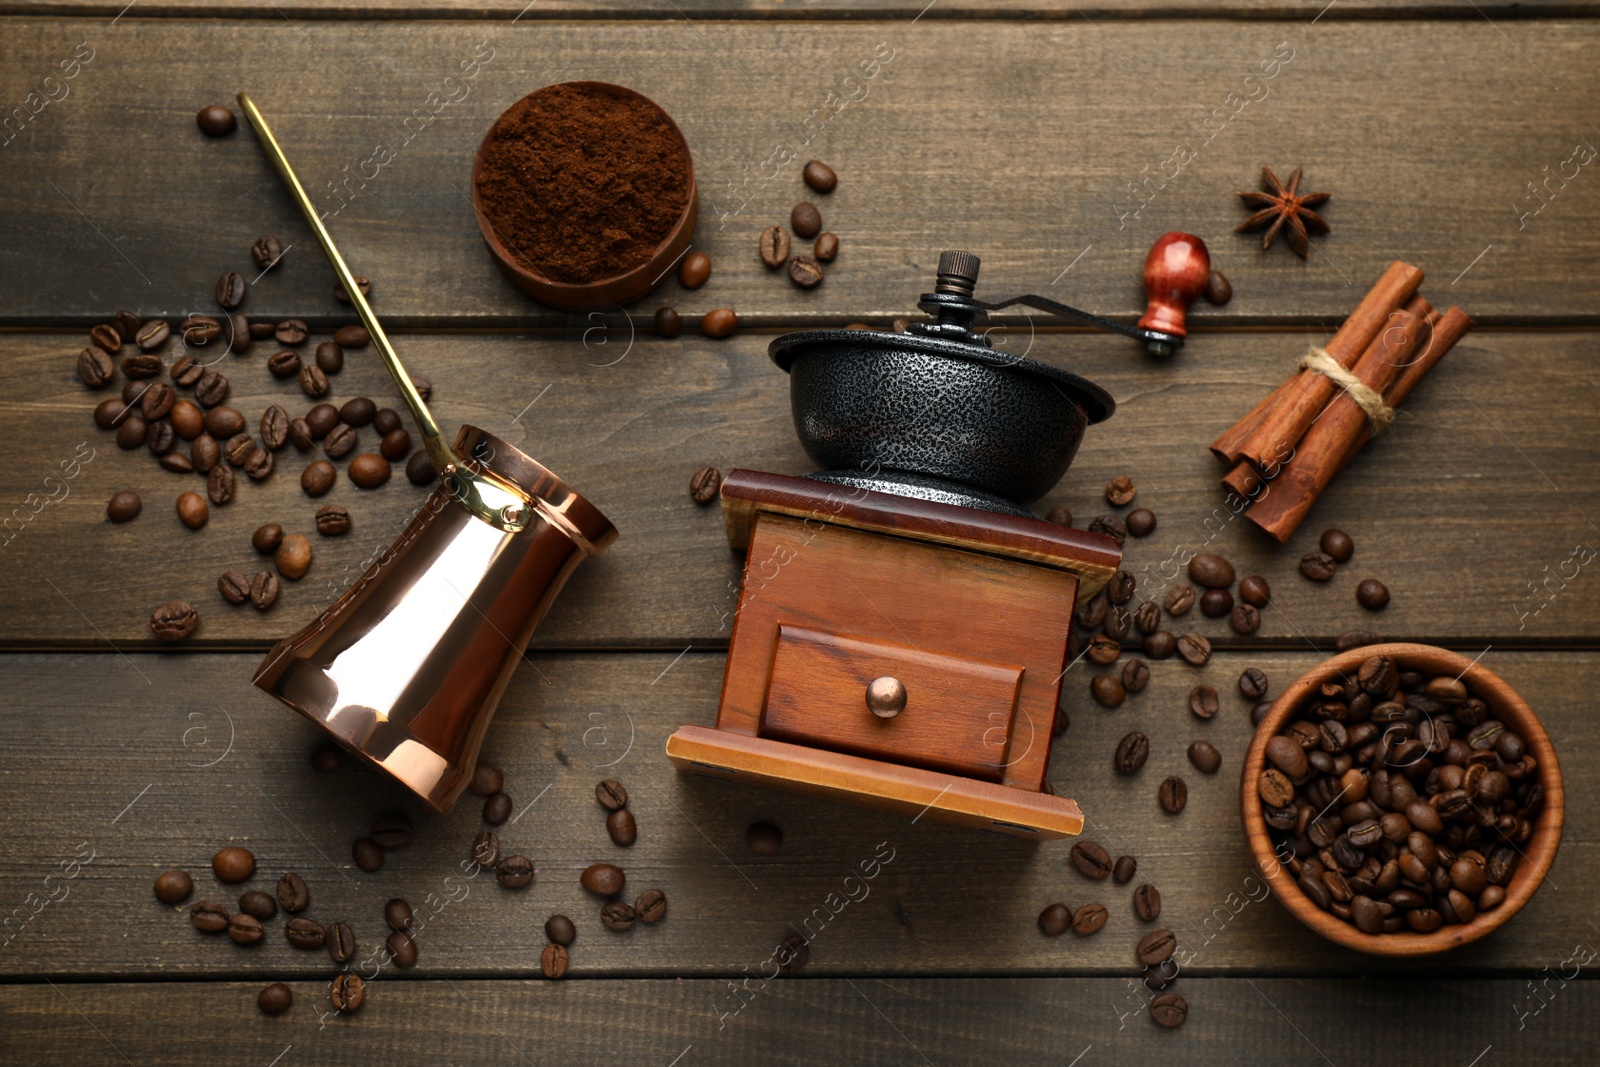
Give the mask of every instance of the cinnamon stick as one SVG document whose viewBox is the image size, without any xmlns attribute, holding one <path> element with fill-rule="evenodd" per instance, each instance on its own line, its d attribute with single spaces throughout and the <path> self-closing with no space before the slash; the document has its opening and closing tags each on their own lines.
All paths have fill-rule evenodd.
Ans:
<svg viewBox="0 0 1600 1067">
<path fill-rule="evenodd" d="M 1278 401 L 1257 417 L 1265 403 L 1241 420 L 1240 427 L 1256 419 L 1256 425 L 1239 435 L 1233 427 L 1213 442 L 1212 452 L 1233 463 L 1243 458 L 1265 471 L 1287 456 L 1333 395 L 1336 388 L 1331 380 L 1310 370 L 1300 370 L 1274 395 Z M 1394 261 L 1323 348 L 1344 368 L 1349 369 L 1388 322 L 1391 315 L 1414 295 L 1423 278 L 1423 271 L 1400 261 Z"/>
<path fill-rule="evenodd" d="M 1334 477 L 1373 436 L 1373 426 L 1362 410 L 1349 396 L 1342 393 L 1304 434 L 1295 453 L 1267 492 L 1246 512 L 1246 517 L 1282 543 L 1291 537 Z M 1352 372 L 1363 382 L 1384 393 L 1385 404 L 1394 409 L 1472 326 L 1472 319 L 1453 305 L 1430 329 L 1429 316 L 1420 320 L 1404 311 L 1401 330 L 1385 329 L 1362 356 Z"/>
</svg>

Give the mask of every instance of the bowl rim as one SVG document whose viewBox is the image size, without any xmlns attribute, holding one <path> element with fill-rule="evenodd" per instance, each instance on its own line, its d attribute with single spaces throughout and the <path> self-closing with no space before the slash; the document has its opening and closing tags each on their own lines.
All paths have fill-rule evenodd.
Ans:
<svg viewBox="0 0 1600 1067">
<path fill-rule="evenodd" d="M 1564 790 L 1559 763 L 1547 732 L 1527 702 L 1506 682 L 1480 662 L 1444 648 L 1417 643 L 1390 642 L 1364 646 L 1333 656 L 1299 676 L 1275 701 L 1254 732 L 1240 774 L 1241 814 L 1254 868 L 1269 885 L 1278 901 L 1301 923 L 1331 941 L 1367 954 L 1402 957 L 1436 954 L 1476 941 L 1502 926 L 1522 908 L 1544 882 L 1558 850 L 1564 822 Z M 1537 760 L 1545 805 L 1500 907 L 1478 914 L 1470 923 L 1445 925 L 1426 935 L 1409 930 L 1370 935 L 1310 902 L 1273 850 L 1255 786 L 1265 762 L 1265 746 L 1309 693 L 1333 674 L 1349 671 L 1373 656 L 1387 656 L 1403 666 L 1456 671 L 1499 718 L 1514 728 Z"/>
<path fill-rule="evenodd" d="M 698 189 L 692 153 L 684 134 L 669 112 L 656 101 L 627 86 L 592 80 L 575 80 L 547 84 L 522 95 L 495 116 L 476 149 L 471 175 L 470 200 L 476 224 L 494 260 L 511 281 L 525 293 L 562 310 L 580 310 L 632 302 L 649 294 L 667 274 L 662 261 L 675 261 L 689 247 L 698 218 Z M 525 266 L 505 245 L 484 211 L 479 190 L 479 181 L 489 140 L 506 113 L 531 95 L 562 86 L 598 90 L 609 95 L 643 101 L 661 114 L 683 151 L 687 169 L 687 194 L 683 207 L 671 228 L 644 262 L 625 272 L 581 283 L 570 283 L 549 279 Z"/>
</svg>

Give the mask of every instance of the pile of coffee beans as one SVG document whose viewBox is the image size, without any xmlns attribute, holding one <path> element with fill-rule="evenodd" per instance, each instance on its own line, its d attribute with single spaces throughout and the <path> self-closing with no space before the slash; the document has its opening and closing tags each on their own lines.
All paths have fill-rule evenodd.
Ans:
<svg viewBox="0 0 1600 1067">
<path fill-rule="evenodd" d="M 1459 677 L 1435 676 L 1379 655 L 1365 660 L 1353 674 L 1325 682 L 1266 744 L 1266 763 L 1256 787 L 1277 850 L 1305 896 L 1320 908 L 1370 934 L 1408 930 L 1426 934 L 1446 925 L 1463 924 L 1500 905 L 1544 804 L 1538 764 L 1526 746 Z"/>
</svg>

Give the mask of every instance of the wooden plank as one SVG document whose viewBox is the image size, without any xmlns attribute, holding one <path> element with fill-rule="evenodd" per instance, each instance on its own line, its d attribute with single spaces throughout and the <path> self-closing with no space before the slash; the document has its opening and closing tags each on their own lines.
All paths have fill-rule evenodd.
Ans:
<svg viewBox="0 0 1600 1067">
<path fill-rule="evenodd" d="M 1539 1006 L 1523 980 L 1441 981 L 1192 978 L 1179 984 L 1190 1012 L 1182 1030 L 1163 1031 L 1132 1011 L 1139 1000 L 1124 978 L 816 980 L 772 980 L 720 1029 L 719 1002 L 734 1003 L 726 981 L 402 981 L 378 983 L 358 1016 L 319 1018 L 328 1008 L 323 983 L 292 982 L 296 1002 L 283 1017 L 264 1018 L 253 1005 L 259 983 L 66 984 L 0 987 L 0 1051 L 9 1061 L 45 1065 L 121 1061 L 209 1067 L 221 1053 L 238 1063 L 394 1064 L 481 1063 L 808 1064 L 836 1060 L 856 1064 L 1052 1064 L 1179 1060 L 1204 1067 L 1302 1062 L 1363 1063 L 1378 1041 L 1417 1042 L 1405 1062 L 1467 1065 L 1493 1048 L 1489 1062 L 1591 1063 L 1593 1028 L 1600 1019 L 1600 984 L 1551 982 L 1549 1000 L 1519 1028 L 1510 1005 Z"/>
<path fill-rule="evenodd" d="M 0 213 L 28 222 L 0 233 L 0 270 L 18 278 L 0 322 L 92 324 L 120 306 L 173 314 L 209 307 L 217 274 L 251 267 L 246 250 L 258 234 L 275 231 L 293 246 L 284 263 L 250 292 L 250 314 L 330 321 L 345 314 L 331 297 L 331 277 L 248 132 L 208 141 L 193 128 L 196 108 L 250 89 L 277 131 L 354 270 L 373 278 L 376 307 L 396 325 L 591 323 L 536 308 L 492 268 L 465 197 L 472 153 L 495 117 L 522 94 L 553 81 L 584 78 L 625 82 L 659 101 L 678 121 L 693 148 L 703 201 L 697 245 L 717 262 L 712 284 L 691 294 L 670 281 L 640 312 L 671 302 L 693 319 L 713 307 L 735 307 L 749 324 L 885 322 L 912 309 L 943 249 L 963 248 L 984 257 L 983 292 L 993 298 L 1031 291 L 1132 322 L 1144 305 L 1139 269 L 1153 240 L 1174 228 L 1202 235 L 1237 293 L 1226 309 L 1199 312 L 1200 322 L 1336 322 L 1393 257 L 1429 271 L 1425 293 L 1447 294 L 1483 323 L 1600 322 L 1600 276 L 1587 268 L 1600 210 L 1573 147 L 1587 137 L 1599 21 L 1386 21 L 1381 24 L 1303 18 L 1152 23 L 1079 18 L 1068 6 L 1059 21 L 971 25 L 934 19 L 822 23 L 699 20 L 371 23 L 358 30 L 273 17 L 212 24 L 163 20 L 14 19 L 6 27 L 14 63 L 3 100 L 21 103 L 84 44 L 76 76 L 31 99 L 19 133 L 9 129 Z M 807 194 L 798 170 L 808 157 L 832 162 L 842 183 L 820 206 L 844 248 L 824 285 L 803 293 L 762 267 L 755 238 Z M 1231 232 L 1244 216 L 1233 191 L 1254 186 L 1262 167 L 1307 166 L 1307 182 L 1335 194 L 1326 211 L 1333 229 L 1306 261 Z M 1473 165 L 1442 168 L 1427 131 L 1473 131 Z M 1549 181 L 1541 201 L 1526 185 Z"/>
<path fill-rule="evenodd" d="M 674 773 L 661 750 L 672 729 L 711 722 L 724 658 L 714 654 L 536 654 L 515 675 L 485 744 L 486 757 L 503 768 L 517 815 L 499 830 L 503 848 L 531 856 L 539 876 L 519 893 L 461 871 L 482 814 L 470 800 L 437 817 L 378 775 L 350 766 L 328 775 L 310 767 L 315 729 L 248 686 L 255 656 L 16 654 L 0 657 L 0 774 L 10 799 L 0 822 L 0 914 L 16 917 L 0 955 L 0 978 L 327 979 L 327 955 L 291 949 L 274 920 L 267 940 L 250 949 L 193 930 L 185 913 L 154 901 L 152 879 L 170 865 L 195 872 L 198 899 L 234 900 L 205 867 L 224 842 L 249 846 L 258 858 L 253 885 L 268 889 L 285 870 L 298 870 L 310 885 L 312 918 L 352 922 L 363 957 L 382 943 L 382 903 L 399 894 L 426 916 L 415 978 L 535 977 L 545 917 L 566 912 L 579 925 L 573 972 L 584 977 L 735 976 L 767 959 L 775 943 L 797 929 L 811 937 L 809 975 L 1133 976 L 1135 941 L 1149 929 L 1131 914 L 1132 886 L 1148 880 L 1163 893 L 1162 923 L 1177 932 L 1194 974 L 1355 976 L 1372 972 L 1376 961 L 1322 942 L 1271 899 L 1251 871 L 1239 819 L 1237 777 L 1251 729 L 1232 682 L 1245 665 L 1261 666 L 1278 692 L 1318 658 L 1307 654 L 1219 655 L 1201 672 L 1176 662 L 1156 664 L 1151 685 L 1112 714 L 1087 702 L 1083 664 L 1068 674 L 1070 725 L 1051 764 L 1054 791 L 1081 804 L 1088 838 L 1139 859 L 1140 876 L 1128 887 L 1085 880 L 1068 864 L 1069 841 L 1039 844 Z M 1594 821 L 1573 817 L 1548 882 L 1504 930 L 1443 957 L 1383 962 L 1389 976 L 1532 975 L 1600 937 L 1589 926 L 1600 857 Z M 1572 813 L 1600 804 L 1600 728 L 1592 711 L 1600 654 L 1506 653 L 1494 648 L 1482 659 L 1536 707 L 1560 755 Z M 600 860 L 625 868 L 628 896 L 659 886 L 671 900 L 666 921 L 619 935 L 599 927 L 599 902 L 578 886 L 579 871 Z M 354 868 L 349 847 L 374 818 L 397 811 L 413 819 L 417 839 L 371 875 Z M 1105 903 L 1111 920 L 1092 938 L 1045 939 L 1036 928 L 1037 914 L 1052 901 Z M 639 825 L 639 842 L 627 851 L 609 843 L 592 788 L 604 776 L 624 781 Z M 1139 776 L 1117 777 L 1110 762 L 1119 737 L 1138 728 L 1152 739 L 1152 754 Z M 1203 723 L 1186 710 L 1186 692 L 1201 680 L 1222 692 L 1223 712 Z M 1179 773 L 1190 783 L 1187 810 L 1169 818 L 1156 806 L 1157 783 Z M 744 844 L 747 825 L 763 818 L 786 834 L 779 854 L 760 857 Z M 1186 763 L 1187 744 L 1204 736 L 1224 754 L 1223 771 L 1207 778 Z"/>
<path fill-rule="evenodd" d="M 1281 547 L 1232 514 L 1216 481 L 1223 473 L 1205 443 L 1282 379 L 1316 332 L 1199 335 L 1175 362 L 1152 363 L 1121 338 L 1014 332 L 1005 339 L 1032 357 L 1081 372 L 1111 390 L 1120 407 L 1111 422 L 1090 428 L 1076 464 L 1038 509 L 1067 505 L 1080 527 L 1103 511 L 1106 480 L 1126 472 L 1160 522 L 1154 534 L 1124 547 L 1141 596 L 1159 597 L 1193 552 L 1218 551 L 1272 584 L 1275 600 L 1249 644 L 1323 648 L 1352 626 L 1478 650 L 1488 643 L 1593 644 L 1600 633 L 1600 582 L 1575 546 L 1595 546 L 1600 508 L 1600 392 L 1591 369 L 1595 333 L 1475 331 L 1409 401 L 1398 423 L 1346 468 L 1295 539 Z M 399 476 L 371 494 L 344 482 L 319 502 L 307 499 L 297 485 L 304 459 L 289 447 L 268 482 L 249 483 L 196 534 L 177 522 L 172 501 L 199 479 L 161 471 L 146 452 L 122 453 L 89 417 L 98 399 L 72 377 L 82 335 L 0 335 L 0 513 L 14 518 L 0 533 L 0 645 L 149 646 L 148 613 L 174 596 L 191 600 L 203 612 L 197 645 L 263 648 L 313 619 L 374 554 L 387 547 L 424 495 Z M 618 325 L 607 348 L 580 333 L 538 337 L 401 335 L 399 345 L 411 369 L 435 382 L 434 410 L 447 428 L 471 421 L 525 449 L 594 502 L 622 532 L 605 556 L 580 567 L 534 639 L 538 647 L 719 647 L 727 641 L 744 556 L 729 549 L 716 507 L 696 508 L 686 493 L 690 473 L 705 464 L 798 474 L 813 469 L 793 435 L 785 377 L 763 355 L 771 336 L 747 332 L 725 342 L 634 340 Z M 247 540 L 264 521 L 307 532 L 318 503 L 348 505 L 355 529 L 343 539 L 315 538 L 313 570 L 266 615 L 223 603 L 213 585 L 224 569 L 261 567 Z M 247 358 L 227 358 L 234 402 L 253 422 L 268 403 L 305 404 L 298 391 L 268 376 L 260 348 Z M 1357 555 L 1328 586 L 1303 580 L 1296 565 L 1325 527 L 1338 525 L 1357 541 Z M 353 353 L 334 382 L 337 402 L 364 392 L 393 404 L 396 397 L 371 352 Z M 105 502 L 122 488 L 145 496 L 145 513 L 124 527 L 104 521 Z M 1379 615 L 1358 608 L 1353 588 L 1368 575 L 1388 583 L 1394 601 Z M 1224 623 L 1192 613 L 1182 622 L 1221 643 L 1240 641 Z M 93 455 L 73 480 L 59 477 L 81 446 Z"/>
</svg>

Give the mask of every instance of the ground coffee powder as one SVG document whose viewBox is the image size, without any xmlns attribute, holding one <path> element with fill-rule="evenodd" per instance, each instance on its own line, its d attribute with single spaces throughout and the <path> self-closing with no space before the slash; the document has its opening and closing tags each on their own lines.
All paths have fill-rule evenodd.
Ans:
<svg viewBox="0 0 1600 1067">
<path fill-rule="evenodd" d="M 516 103 L 501 116 L 486 139 L 477 184 L 482 209 L 502 241 L 524 267 L 551 281 L 579 284 L 628 272 L 646 261 L 678 220 L 689 195 L 690 158 L 665 113 L 646 100 L 617 96 L 584 84 L 558 84 L 536 91 Z"/>
</svg>

